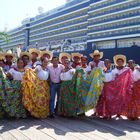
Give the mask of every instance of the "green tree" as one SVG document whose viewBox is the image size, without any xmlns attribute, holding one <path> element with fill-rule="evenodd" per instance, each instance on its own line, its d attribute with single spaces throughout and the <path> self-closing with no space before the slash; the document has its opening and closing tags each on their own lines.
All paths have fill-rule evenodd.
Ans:
<svg viewBox="0 0 140 140">
<path fill-rule="evenodd" d="M 8 44 L 9 40 L 9 35 L 5 32 L 0 32 L 0 40 L 3 40 L 7 42 Z"/>
</svg>

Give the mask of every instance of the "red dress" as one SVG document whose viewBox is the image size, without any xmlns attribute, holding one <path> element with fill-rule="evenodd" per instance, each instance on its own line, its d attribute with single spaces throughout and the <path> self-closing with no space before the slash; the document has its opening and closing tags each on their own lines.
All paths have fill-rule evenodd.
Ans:
<svg viewBox="0 0 140 140">
<path fill-rule="evenodd" d="M 122 114 L 128 117 L 130 119 L 138 119 L 136 118 L 140 117 L 140 80 L 139 80 L 135 82 L 134 82 L 132 90 L 133 90 L 133 93 L 130 101 L 127 107 L 127 110 Z"/>
<path fill-rule="evenodd" d="M 127 106 L 130 101 L 132 95 L 132 91 L 131 89 L 133 82 L 132 75 L 132 71 L 129 69 L 125 71 L 122 74 L 118 75 L 114 81 L 108 82 L 105 83 L 103 89 L 103 93 L 100 99 L 96 108 L 96 111 L 97 115 L 106 117 L 111 116 L 118 114 L 121 114 L 126 111 Z"/>
</svg>

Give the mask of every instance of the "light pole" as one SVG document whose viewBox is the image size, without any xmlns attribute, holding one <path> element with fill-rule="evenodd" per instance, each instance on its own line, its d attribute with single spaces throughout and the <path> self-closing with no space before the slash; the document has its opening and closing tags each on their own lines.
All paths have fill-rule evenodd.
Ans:
<svg viewBox="0 0 140 140">
<path fill-rule="evenodd" d="M 38 46 L 38 42 L 36 42 L 35 45 L 36 49 Z"/>
</svg>

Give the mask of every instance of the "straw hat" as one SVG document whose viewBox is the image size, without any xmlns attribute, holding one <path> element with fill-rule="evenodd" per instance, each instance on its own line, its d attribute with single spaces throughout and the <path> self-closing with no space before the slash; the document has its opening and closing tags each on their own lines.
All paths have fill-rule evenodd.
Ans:
<svg viewBox="0 0 140 140">
<path fill-rule="evenodd" d="M 23 56 L 28 56 L 30 60 L 31 58 L 31 54 L 28 52 L 21 52 L 20 55 L 21 59 Z"/>
<path fill-rule="evenodd" d="M 103 57 L 103 52 L 99 52 L 99 50 L 95 50 L 94 52 L 89 55 L 93 58 L 95 57 L 93 56 L 100 55 L 100 59 L 104 58 Z"/>
<path fill-rule="evenodd" d="M 41 51 L 41 55 L 40 53 L 41 57 L 45 54 L 48 54 L 50 56 L 49 60 L 51 60 L 53 56 L 52 52 L 47 50 L 45 51 Z"/>
<path fill-rule="evenodd" d="M 4 60 L 5 58 L 3 52 L 0 52 L 0 60 Z"/>
<path fill-rule="evenodd" d="M 5 53 L 4 52 L 4 57 L 8 56 L 12 56 L 14 59 L 15 55 L 11 52 L 13 51 L 9 50 Z"/>
<path fill-rule="evenodd" d="M 83 56 L 82 54 L 78 53 L 71 53 L 72 62 L 73 60 L 74 62 L 73 58 L 76 56 L 80 58 Z"/>
<path fill-rule="evenodd" d="M 34 53 L 38 54 L 38 58 L 40 54 L 40 50 L 39 50 L 35 48 L 30 48 L 29 51 L 30 54 Z"/>
<path fill-rule="evenodd" d="M 116 55 L 113 57 L 114 63 L 117 67 L 118 65 L 117 64 L 117 60 L 120 59 L 122 59 L 124 62 L 123 66 L 127 65 L 126 64 L 126 56 L 121 54 L 117 54 L 119 55 Z"/>
<path fill-rule="evenodd" d="M 59 62 L 62 63 L 62 60 L 61 62 L 62 57 L 66 56 L 70 62 L 71 59 L 71 55 L 68 53 L 60 53 L 59 56 Z"/>
</svg>

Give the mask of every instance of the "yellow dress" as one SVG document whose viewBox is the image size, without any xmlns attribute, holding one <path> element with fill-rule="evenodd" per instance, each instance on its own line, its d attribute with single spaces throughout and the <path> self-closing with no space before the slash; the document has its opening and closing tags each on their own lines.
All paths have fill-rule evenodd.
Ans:
<svg viewBox="0 0 140 140">
<path fill-rule="evenodd" d="M 38 77 L 35 72 L 31 69 L 26 69 L 23 78 L 22 82 L 23 86 L 23 103 L 25 107 L 31 114 L 33 116 L 37 118 L 46 118 L 49 114 L 49 110 L 50 94 L 49 86 L 47 82 L 48 81 L 40 80 Z"/>
</svg>

